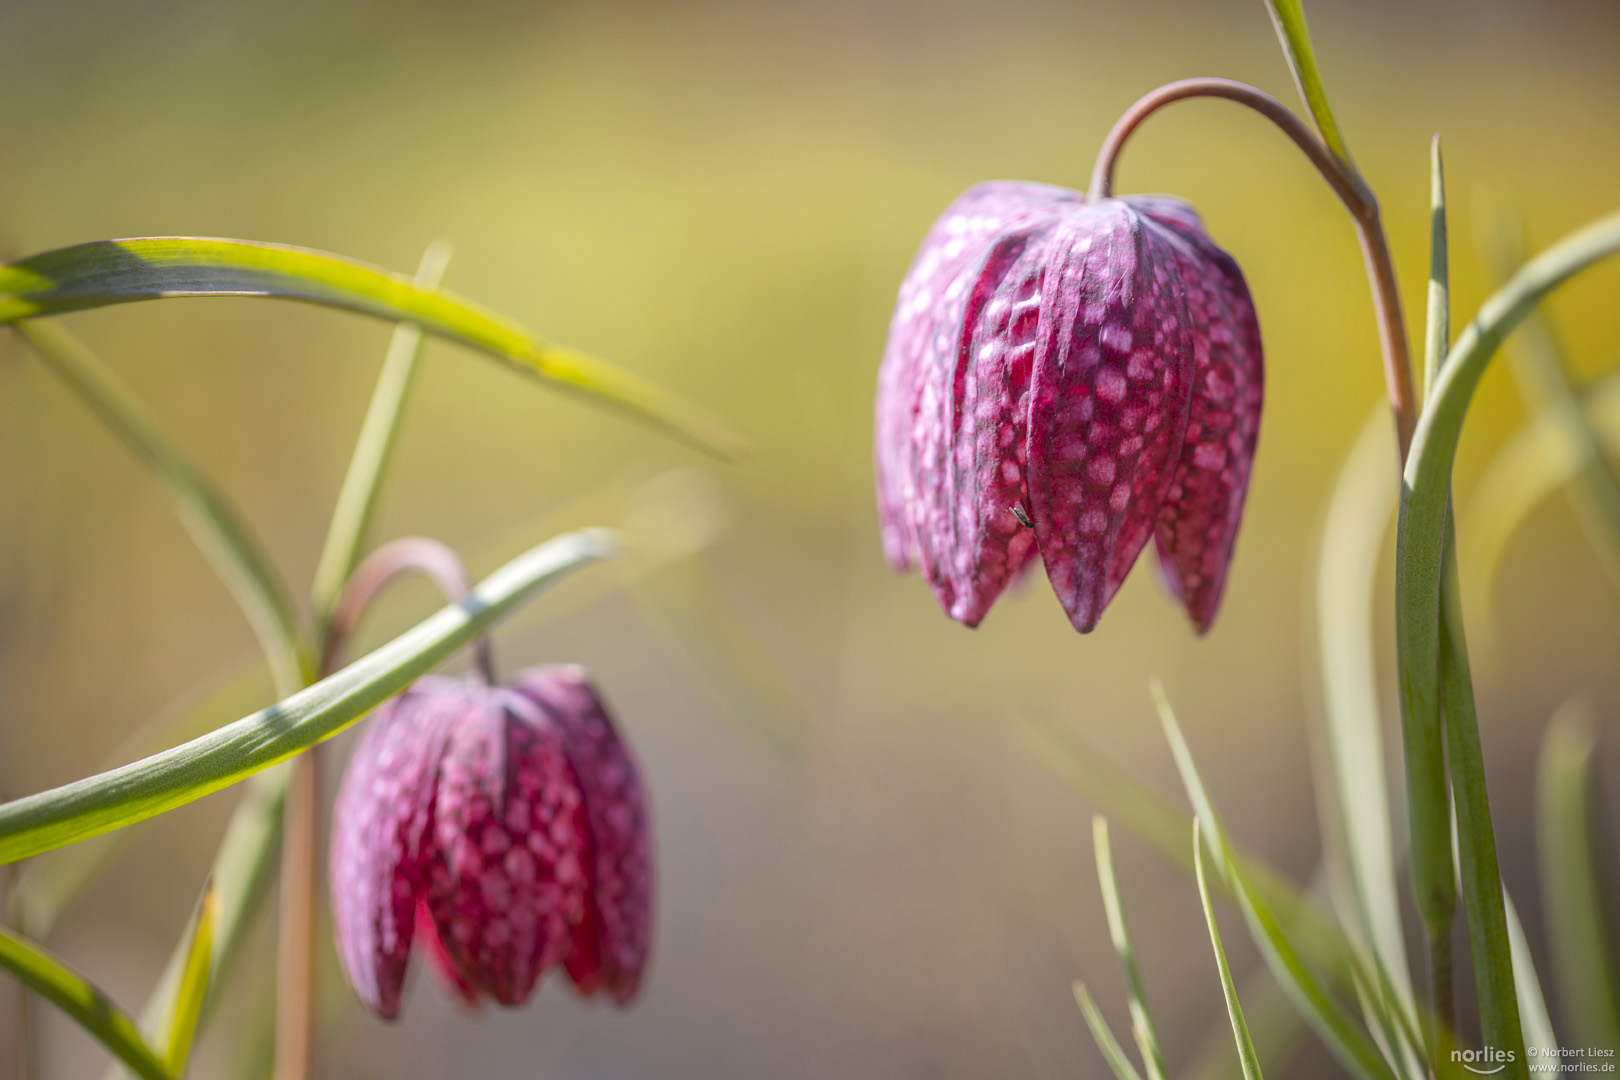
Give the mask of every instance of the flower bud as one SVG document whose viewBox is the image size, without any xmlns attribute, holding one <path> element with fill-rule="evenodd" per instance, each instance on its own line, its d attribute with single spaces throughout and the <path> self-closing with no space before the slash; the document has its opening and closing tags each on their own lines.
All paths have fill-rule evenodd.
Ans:
<svg viewBox="0 0 1620 1080">
<path fill-rule="evenodd" d="M 1150 537 L 1156 541 L 1166 580 L 1202 633 L 1218 608 L 1255 450 L 1264 379 L 1258 326 L 1245 282 L 1234 261 L 1209 240 L 1192 208 L 1167 196 L 1087 201 L 1077 191 L 1005 180 L 978 185 L 960 197 L 933 225 L 902 285 L 878 382 L 874 441 L 879 513 L 886 556 L 898 571 L 918 566 L 947 614 L 975 627 L 1008 584 L 1039 552 L 1050 581 L 1076 630 L 1091 631 Z"/>
<path fill-rule="evenodd" d="M 335 804 L 330 857 L 334 926 L 341 963 L 360 1000 L 384 1018 L 396 1017 L 413 937 L 418 935 L 442 981 L 469 1004 L 487 997 L 509 1007 L 523 1003 L 547 969 L 562 963 L 586 995 L 604 985 L 621 1005 L 636 992 L 650 941 L 652 882 L 648 820 L 639 774 L 594 691 L 579 668 L 540 668 L 520 676 L 518 690 L 442 678 L 425 678 L 378 710 L 355 751 Z"/>
</svg>

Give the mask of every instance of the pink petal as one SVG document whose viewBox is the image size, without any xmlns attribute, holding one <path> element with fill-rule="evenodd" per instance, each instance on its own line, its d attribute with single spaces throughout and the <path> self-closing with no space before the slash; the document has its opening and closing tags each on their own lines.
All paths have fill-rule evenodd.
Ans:
<svg viewBox="0 0 1620 1080">
<path fill-rule="evenodd" d="M 1005 181 L 977 185 L 953 202 L 930 229 L 902 283 L 879 376 L 875 407 L 874 450 L 880 523 L 886 558 L 896 570 L 906 570 L 924 560 L 918 518 L 928 515 L 918 506 L 919 447 L 912 439 L 919 427 L 928 429 L 926 455 L 930 477 L 943 481 L 948 469 L 948 439 L 945 432 L 957 403 L 954 381 L 961 350 L 961 320 L 970 284 L 966 279 L 983 260 L 986 247 L 999 233 L 1050 215 L 1054 206 L 1078 198 L 1076 193 L 1042 185 Z M 930 549 L 927 565 L 940 566 L 936 550 Z"/>
<path fill-rule="evenodd" d="M 636 995 L 650 953 L 654 882 L 650 820 L 640 773 L 584 670 L 571 664 L 530 669 L 519 676 L 514 689 L 537 703 L 562 733 L 566 749 L 583 792 L 591 836 L 592 879 L 586 920 L 578 926 L 564 965 L 581 993 L 589 997 L 600 987 L 623 1005 Z"/>
<path fill-rule="evenodd" d="M 477 1009 L 482 1003 L 478 990 L 457 967 L 445 947 L 424 897 L 417 902 L 415 922 L 415 931 L 418 947 L 427 953 L 431 967 L 442 982 L 465 1007 Z"/>
<path fill-rule="evenodd" d="M 954 403 L 948 429 L 949 482 L 939 516 L 950 521 L 948 552 L 927 576 L 942 606 L 954 619 L 974 627 L 1034 553 L 1035 533 L 1019 521 L 1016 510 L 1029 511 L 1026 481 L 1029 392 L 1040 304 L 1043 265 L 1041 233 L 1030 229 L 1003 233 L 988 250 L 964 313 L 963 332 L 953 392 Z M 922 505 L 928 508 L 933 490 L 922 487 Z"/>
<path fill-rule="evenodd" d="M 1195 368 L 1189 425 L 1178 465 L 1156 528 L 1157 549 L 1167 577 L 1200 633 L 1207 630 L 1218 609 L 1241 517 L 1256 448 L 1263 395 L 1263 355 L 1258 323 L 1247 285 L 1235 261 L 1210 240 L 1192 209 L 1170 198 L 1129 199 L 1147 215 L 1177 231 L 1176 259 L 1186 291 L 1194 338 Z"/>
<path fill-rule="evenodd" d="M 1187 425 L 1194 360 L 1186 303 L 1176 273 L 1172 233 L 1143 219 L 1122 201 L 1109 199 L 1070 210 L 1048 245 L 1041 319 L 1035 356 L 1029 433 L 1028 484 L 1035 529 L 1049 579 L 1077 631 L 1090 632 L 1152 533 L 1179 457 Z"/>
<path fill-rule="evenodd" d="M 329 857 L 332 906 L 337 952 L 348 980 L 363 1003 L 385 1019 L 396 1017 L 411 945 L 417 903 L 426 883 L 427 846 L 435 778 L 447 728 L 457 712 L 459 695 L 445 692 L 444 680 L 428 678 L 382 706 L 368 724 L 345 773 L 334 806 Z"/>
<path fill-rule="evenodd" d="M 563 957 L 574 929 L 586 916 L 588 829 L 583 799 L 559 734 L 527 699 L 509 691 L 479 687 L 456 721 L 440 765 L 434 825 L 435 860 L 430 867 L 427 900 L 449 958 L 468 981 L 503 1005 L 514 1006 L 527 999 L 544 971 Z"/>
</svg>

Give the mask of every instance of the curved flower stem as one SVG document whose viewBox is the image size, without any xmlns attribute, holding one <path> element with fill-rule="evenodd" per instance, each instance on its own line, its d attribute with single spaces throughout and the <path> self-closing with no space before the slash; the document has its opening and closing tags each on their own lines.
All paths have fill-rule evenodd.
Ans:
<svg viewBox="0 0 1620 1080">
<path fill-rule="evenodd" d="M 321 660 L 323 676 L 337 668 L 347 641 L 362 614 L 379 592 L 396 577 L 408 572 L 420 573 L 432 580 L 451 603 L 461 603 L 471 592 L 471 582 L 458 556 L 446 545 L 436 540 L 420 537 L 405 537 L 382 545 L 361 561 L 338 596 L 331 615 L 330 631 Z M 495 682 L 493 658 L 487 635 L 480 635 L 473 642 L 476 663 L 483 680 L 490 685 Z"/>
<path fill-rule="evenodd" d="M 306 1080 L 312 1059 L 314 931 L 317 911 L 320 783 L 320 762 L 317 753 L 307 752 L 295 759 L 287 799 L 283 863 L 275 1064 L 275 1080 Z M 461 561 L 449 547 L 435 540 L 414 537 L 395 540 L 376 549 L 356 567 L 331 606 L 320 661 L 320 675 L 329 675 L 338 667 L 345 645 L 368 605 L 388 583 L 405 572 L 420 572 L 434 581 L 452 604 L 466 600 L 472 587 Z M 492 656 L 487 635 L 481 635 L 473 641 L 478 667 L 486 683 L 494 683 Z"/>
<path fill-rule="evenodd" d="M 1102 145 L 1093 171 L 1089 195 L 1092 200 L 1110 196 L 1115 163 L 1127 139 L 1146 118 L 1164 106 L 1187 98 L 1214 97 L 1244 105 L 1271 121 L 1298 146 L 1337 195 L 1352 218 L 1362 250 L 1378 327 L 1388 401 L 1394 417 L 1401 468 L 1405 469 L 1418 421 L 1409 350 L 1390 250 L 1375 197 L 1348 160 L 1347 152 L 1339 156 L 1286 106 L 1256 88 L 1228 79 L 1196 78 L 1169 83 L 1143 96 L 1119 118 Z M 1451 933 L 1456 903 L 1456 886 L 1450 846 L 1450 810 L 1446 797 L 1444 739 L 1436 707 L 1433 725 L 1415 721 L 1412 709 L 1402 710 L 1411 826 L 1414 887 L 1429 943 L 1431 1010 L 1448 1018 L 1451 1008 Z M 1440 606 L 1437 594 L 1429 614 L 1438 622 Z M 1437 645 L 1435 675 L 1439 679 Z"/>
<path fill-rule="evenodd" d="M 311 592 L 315 617 L 312 651 L 321 658 L 321 676 L 335 669 L 329 637 L 338 596 L 359 561 L 379 503 L 383 479 L 397 442 L 401 418 L 423 348 L 425 334 L 414 322 L 397 323 L 336 504 L 318 562 Z M 283 893 L 275 1080 L 306 1080 L 314 1055 L 310 1033 L 314 1012 L 313 936 L 318 909 L 318 816 L 323 752 L 317 744 L 293 764 L 288 782 L 282 867 Z M 415 283 L 424 288 L 438 288 L 449 257 L 449 244 L 441 240 L 429 246 L 420 263 Z"/>
<path fill-rule="evenodd" d="M 1302 120 L 1276 99 L 1251 86 L 1228 79 L 1204 77 L 1175 81 L 1149 92 L 1127 109 L 1104 140 L 1094 167 L 1088 196 L 1093 200 L 1111 196 L 1114 165 L 1126 141 L 1140 124 L 1161 107 L 1184 99 L 1203 97 L 1218 98 L 1244 105 L 1273 122 L 1299 147 L 1334 191 L 1352 217 L 1362 250 L 1379 330 L 1387 394 L 1394 415 L 1401 459 L 1404 463 L 1416 423 L 1416 411 L 1407 340 L 1390 252 L 1376 199 L 1359 177 L 1347 169 Z"/>
<path fill-rule="evenodd" d="M 610 529 L 580 529 L 531 548 L 484 578 L 463 602 L 450 605 L 312 686 L 259 711 L 159 753 L 83 779 L 0 804 L 0 863 L 14 862 L 143 821 L 234 784 L 293 757 L 349 727 L 532 597 L 585 565 L 611 557 L 617 548 Z"/>
</svg>

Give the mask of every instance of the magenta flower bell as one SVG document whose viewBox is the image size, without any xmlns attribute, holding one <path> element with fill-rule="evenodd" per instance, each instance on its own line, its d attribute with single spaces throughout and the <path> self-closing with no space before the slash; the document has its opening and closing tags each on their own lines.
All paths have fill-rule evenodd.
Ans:
<svg viewBox="0 0 1620 1080">
<path fill-rule="evenodd" d="M 885 554 L 897 571 L 919 566 L 945 612 L 976 627 L 1005 587 L 1040 554 L 1049 580 L 1076 630 L 1090 632 L 1150 537 L 1156 540 L 1164 580 L 1202 633 L 1218 609 L 1255 452 L 1263 390 L 1261 338 L 1248 289 L 1235 262 L 1209 239 L 1193 209 L 1167 196 L 1088 201 L 1078 192 L 1040 184 L 1000 181 L 977 185 L 955 201 L 932 227 L 901 286 L 878 383 L 875 424 L 877 491 Z"/>
<path fill-rule="evenodd" d="M 583 671 L 569 665 L 530 669 L 509 689 L 460 680 L 425 678 L 378 710 L 354 754 L 337 797 L 330 848 L 332 899 L 337 950 L 348 979 L 363 1002 L 385 1019 L 396 1017 L 413 938 L 419 938 L 439 976 L 471 1004 L 487 997 L 509 1007 L 525 1002 L 546 970 L 560 963 L 584 997 L 602 990 L 622 1006 L 635 996 L 649 951 L 653 892 L 649 819 L 638 770 Z"/>
</svg>

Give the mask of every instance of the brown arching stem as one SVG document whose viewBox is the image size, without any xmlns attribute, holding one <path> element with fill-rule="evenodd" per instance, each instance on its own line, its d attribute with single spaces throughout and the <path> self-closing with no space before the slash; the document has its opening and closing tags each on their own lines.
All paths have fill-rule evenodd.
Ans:
<svg viewBox="0 0 1620 1080">
<path fill-rule="evenodd" d="M 306 1080 L 310 1076 L 313 1053 L 315 931 L 319 881 L 318 874 L 320 783 L 319 745 L 294 760 L 286 798 L 278 955 L 278 989 L 274 1080 Z M 379 546 L 354 569 L 333 607 L 319 662 L 320 677 L 336 671 L 354 627 L 377 594 L 396 577 L 412 571 L 430 578 L 453 604 L 468 598 L 472 584 L 458 557 L 446 545 L 431 539 L 410 536 Z M 494 683 L 493 659 L 487 636 L 481 636 L 473 642 L 477 667 L 485 683 Z"/>
<path fill-rule="evenodd" d="M 1087 198 L 1092 201 L 1112 196 L 1114 166 L 1127 140 L 1148 117 L 1167 104 L 1191 98 L 1218 98 L 1244 105 L 1268 119 L 1293 141 L 1332 189 L 1351 216 L 1363 254 L 1379 334 L 1387 396 L 1395 422 L 1400 466 L 1404 468 L 1418 418 L 1410 354 L 1392 259 L 1377 200 L 1353 167 L 1340 160 L 1304 121 L 1276 99 L 1254 87 L 1233 80 L 1205 77 L 1170 82 L 1141 97 L 1117 120 L 1098 151 Z M 1429 943 L 1429 1012 L 1441 1031 L 1450 1031 L 1453 1019 L 1451 919 L 1424 921 Z M 1435 1052 L 1436 1034 L 1430 1034 L 1431 1054 Z"/>
<path fill-rule="evenodd" d="M 1125 111 L 1105 138 L 1094 166 L 1088 196 L 1092 201 L 1111 196 L 1114 166 L 1126 141 L 1141 123 L 1163 106 L 1190 98 L 1218 98 L 1244 105 L 1273 122 L 1300 148 L 1337 195 L 1353 219 L 1363 253 L 1378 326 L 1387 394 L 1395 420 L 1400 456 L 1403 465 L 1415 427 L 1416 409 L 1409 351 L 1392 260 L 1375 197 L 1357 175 L 1347 169 L 1301 119 L 1275 98 L 1249 85 L 1226 79 L 1205 77 L 1175 81 L 1147 93 Z"/>
<path fill-rule="evenodd" d="M 421 537 L 405 537 L 382 545 L 361 561 L 347 580 L 332 610 L 330 629 L 321 658 L 322 673 L 329 673 L 337 667 L 349 637 L 362 614 L 379 592 L 394 579 L 406 573 L 419 573 L 433 581 L 451 603 L 460 603 L 471 593 L 471 582 L 459 558 L 449 547 L 438 541 Z M 495 683 L 493 659 L 488 638 L 480 635 L 473 644 L 477 667 L 485 683 Z"/>
</svg>

